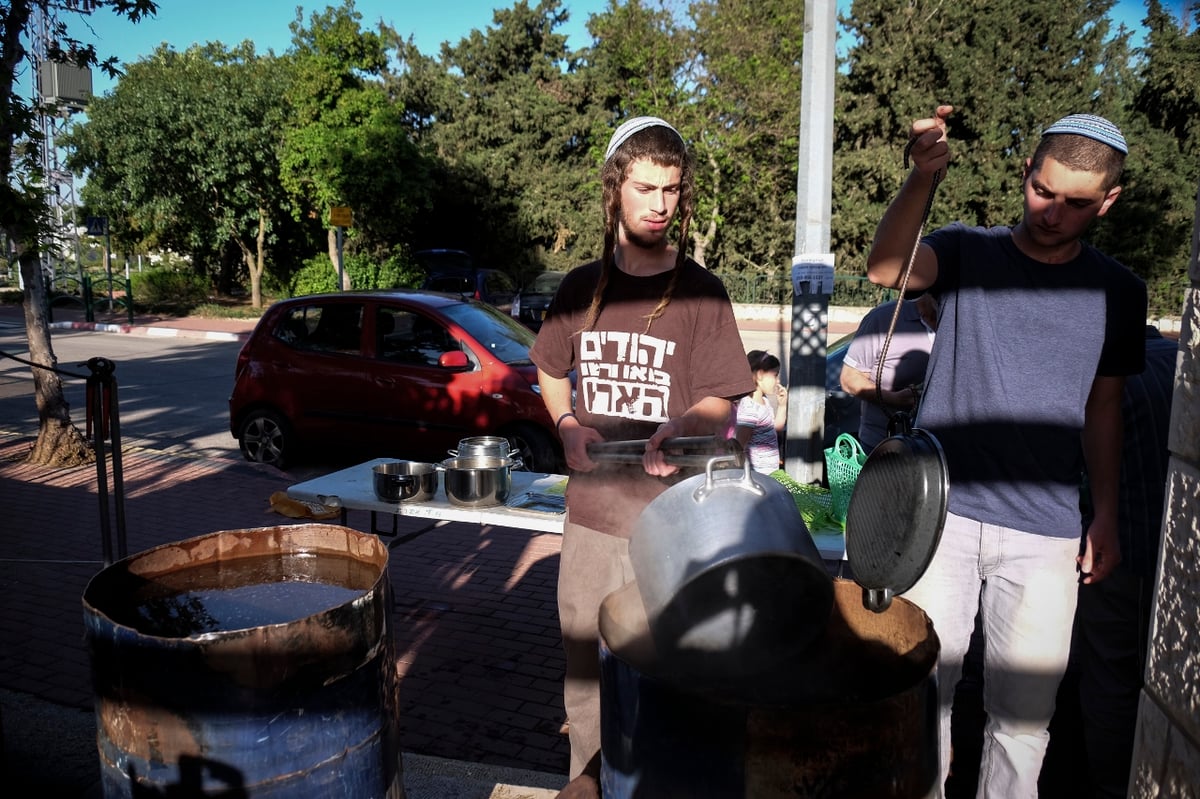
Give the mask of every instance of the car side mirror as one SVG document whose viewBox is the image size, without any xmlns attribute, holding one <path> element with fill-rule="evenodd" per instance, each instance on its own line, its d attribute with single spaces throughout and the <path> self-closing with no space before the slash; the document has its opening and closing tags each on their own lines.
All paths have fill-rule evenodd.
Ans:
<svg viewBox="0 0 1200 799">
<path fill-rule="evenodd" d="M 460 350 L 451 350 L 440 355 L 438 362 L 439 367 L 450 370 L 462 370 L 470 367 L 470 363 L 466 353 Z"/>
</svg>

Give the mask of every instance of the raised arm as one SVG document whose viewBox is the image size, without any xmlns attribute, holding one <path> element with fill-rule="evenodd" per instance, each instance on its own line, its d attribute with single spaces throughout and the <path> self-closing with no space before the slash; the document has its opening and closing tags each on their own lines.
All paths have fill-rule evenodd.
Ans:
<svg viewBox="0 0 1200 799">
<path fill-rule="evenodd" d="M 910 134 L 913 141 L 911 149 L 912 170 L 878 225 L 867 263 L 868 278 L 874 283 L 890 287 L 897 287 L 913 250 L 914 243 L 920 234 L 925 208 L 936 174 L 944 176 L 949 160 L 946 121 L 954 109 L 951 105 L 938 106 L 935 117 L 914 120 Z M 918 248 L 907 287 L 913 290 L 924 289 L 933 283 L 937 275 L 937 260 L 931 248 L 922 244 Z"/>
</svg>

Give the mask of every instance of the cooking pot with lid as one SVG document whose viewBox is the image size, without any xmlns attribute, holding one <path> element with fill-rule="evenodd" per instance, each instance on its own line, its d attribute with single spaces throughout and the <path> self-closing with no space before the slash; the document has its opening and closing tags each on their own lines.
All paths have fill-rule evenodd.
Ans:
<svg viewBox="0 0 1200 799">
<path fill-rule="evenodd" d="M 748 458 L 736 469 L 718 469 L 717 464 L 736 465 L 742 460 L 737 453 L 710 458 L 703 473 L 677 483 L 651 501 L 636 520 L 630 541 L 629 555 L 660 661 L 674 671 L 701 678 L 733 675 L 752 677 L 806 648 L 827 627 L 833 603 L 832 580 L 789 492 L 777 481 L 753 471 Z"/>
<path fill-rule="evenodd" d="M 508 439 L 502 436 L 474 436 L 461 439 L 458 443 L 457 449 L 448 451 L 450 455 L 460 458 L 493 457 L 510 460 L 513 467 L 519 469 L 523 468 L 523 462 L 519 450 L 513 449 Z"/>
</svg>

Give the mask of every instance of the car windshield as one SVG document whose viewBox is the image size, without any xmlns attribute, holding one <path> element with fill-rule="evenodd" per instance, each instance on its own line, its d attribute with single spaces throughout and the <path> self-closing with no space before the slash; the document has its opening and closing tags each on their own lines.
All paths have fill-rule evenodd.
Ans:
<svg viewBox="0 0 1200 799">
<path fill-rule="evenodd" d="M 538 293 L 551 294 L 555 293 L 564 276 L 564 273 L 556 272 L 542 272 L 534 280 L 531 287 L 532 291 Z"/>
<path fill-rule="evenodd" d="M 438 249 L 436 250 L 425 250 L 415 253 L 414 257 L 417 263 L 429 274 L 434 274 L 440 272 L 471 272 L 474 265 L 471 256 L 464 251 L 458 250 Z"/>
<path fill-rule="evenodd" d="M 447 317 L 464 329 L 496 358 L 510 366 L 530 365 L 529 350 L 535 340 L 535 334 L 515 321 L 508 315 L 486 304 L 472 302 L 452 305 L 443 309 Z"/>
</svg>

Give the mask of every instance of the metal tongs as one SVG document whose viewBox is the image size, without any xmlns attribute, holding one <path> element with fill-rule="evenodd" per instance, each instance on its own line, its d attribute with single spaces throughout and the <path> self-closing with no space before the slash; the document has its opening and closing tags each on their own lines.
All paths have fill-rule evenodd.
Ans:
<svg viewBox="0 0 1200 799">
<path fill-rule="evenodd" d="M 737 439 L 714 436 L 677 437 L 665 439 L 660 447 L 666 463 L 673 466 L 705 468 L 714 457 L 732 457 L 738 466 L 742 466 L 743 450 Z M 648 439 L 635 440 L 598 442 L 587 445 L 587 452 L 592 461 L 602 463 L 641 464 Z"/>
</svg>

